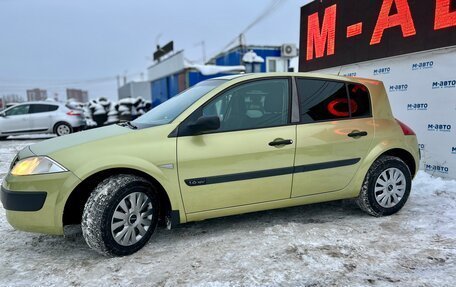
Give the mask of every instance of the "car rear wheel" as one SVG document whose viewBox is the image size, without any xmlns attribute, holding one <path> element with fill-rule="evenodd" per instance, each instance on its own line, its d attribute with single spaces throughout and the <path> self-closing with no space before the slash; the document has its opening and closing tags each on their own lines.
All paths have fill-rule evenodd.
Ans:
<svg viewBox="0 0 456 287">
<path fill-rule="evenodd" d="M 405 204 L 409 196 L 411 188 L 411 174 L 409 168 L 400 158 L 389 156 L 383 156 L 373 163 L 366 176 L 360 193 L 357 202 L 361 209 L 371 215 L 379 217 L 393 214 L 399 211 Z"/>
<path fill-rule="evenodd" d="M 153 186 L 147 181 L 141 177 L 130 175 L 117 175 L 109 178 L 100 183 L 95 189 L 89 198 L 86 204 L 83 212 L 82 225 L 83 235 L 88 245 L 93 249 L 102 254 L 121 256 L 133 254 L 144 246 L 148 241 L 155 230 L 158 220 L 158 215 L 159 203 Z"/>
<path fill-rule="evenodd" d="M 58 135 L 56 136 L 62 136 L 67 135 L 72 133 L 72 128 L 69 124 L 65 123 L 59 123 L 55 126 L 54 131 L 54 133 Z"/>
</svg>

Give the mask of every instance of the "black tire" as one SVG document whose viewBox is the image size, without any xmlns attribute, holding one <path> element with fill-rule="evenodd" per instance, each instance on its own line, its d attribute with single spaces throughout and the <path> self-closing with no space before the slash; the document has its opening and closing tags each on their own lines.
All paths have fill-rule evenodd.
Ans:
<svg viewBox="0 0 456 287">
<path fill-rule="evenodd" d="M 67 135 L 73 133 L 73 129 L 72 126 L 67 123 L 63 122 L 58 122 L 54 127 L 54 133 L 58 136 L 62 136 Z M 63 132 L 66 131 L 68 132 Z"/>
<path fill-rule="evenodd" d="M 133 254 L 143 247 L 148 241 L 156 229 L 158 218 L 159 202 L 154 188 L 152 184 L 146 180 L 140 177 L 132 175 L 116 175 L 108 178 L 103 181 L 94 189 L 87 202 L 84 209 L 82 219 L 82 227 L 83 235 L 89 247 L 102 254 L 110 256 L 123 256 Z M 114 237 L 113 233 L 118 229 L 111 230 L 111 224 L 114 224 L 114 212 L 119 211 L 119 207 L 121 202 L 134 193 L 143 193 L 150 201 L 152 207 L 148 211 L 152 216 L 150 225 L 144 235 L 135 243 L 128 246 L 119 244 Z M 131 204 L 126 216 L 125 224 L 117 228 L 122 229 L 131 228 L 139 232 L 139 229 L 133 226 L 132 220 L 133 212 L 129 214 L 133 208 Z M 145 213 L 136 213 L 141 215 L 134 219 L 142 218 Z"/>
<path fill-rule="evenodd" d="M 3 141 L 7 139 L 9 137 L 7 136 L 0 136 L 0 141 Z"/>
<path fill-rule="evenodd" d="M 409 196 L 411 188 L 411 182 L 412 178 L 411 173 L 407 165 L 399 158 L 391 156 L 382 156 L 374 162 L 367 173 L 357 200 L 357 204 L 362 210 L 371 215 L 376 217 L 392 215 L 400 210 L 405 204 Z M 382 206 L 376 198 L 376 196 L 382 195 L 390 186 L 388 183 L 383 186 L 389 186 L 383 191 L 375 191 L 376 186 L 381 190 L 381 186 L 377 181 L 384 171 L 385 172 L 392 169 L 397 169 L 403 174 L 404 179 L 398 182 L 400 185 L 405 184 L 405 188 L 403 188 L 403 196 L 398 200 L 397 200 L 395 205 L 390 207 Z M 385 197 L 390 197 L 391 205 L 394 200 L 392 196 L 388 195 Z M 382 176 L 381 180 L 383 180 Z"/>
</svg>

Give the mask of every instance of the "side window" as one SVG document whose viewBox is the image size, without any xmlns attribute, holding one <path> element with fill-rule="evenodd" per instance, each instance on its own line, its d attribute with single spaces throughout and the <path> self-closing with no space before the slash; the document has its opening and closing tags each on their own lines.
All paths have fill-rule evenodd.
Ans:
<svg viewBox="0 0 456 287">
<path fill-rule="evenodd" d="M 219 116 L 221 122 L 221 126 L 218 132 L 270 127 L 284 125 L 288 123 L 289 113 L 289 79 L 278 79 L 276 80 L 262 80 L 240 85 L 225 92 L 218 96 L 202 109 L 202 115 L 207 116 Z"/>
<path fill-rule="evenodd" d="M 368 117 L 372 116 L 370 102 L 370 95 L 368 89 L 364 85 L 358 84 L 349 84 L 348 87 L 351 105 L 352 105 L 351 110 L 352 116 L 353 118 L 362 117 Z"/>
<path fill-rule="evenodd" d="M 20 105 L 15 107 L 14 107 L 9 110 L 5 112 L 6 116 L 10 116 L 23 115 L 28 114 L 30 105 Z"/>
<path fill-rule="evenodd" d="M 30 108 L 30 113 L 41 113 L 46 112 L 53 111 L 57 110 L 58 106 L 53 105 L 39 104 L 32 104 Z"/>
<path fill-rule="evenodd" d="M 311 79 L 297 79 L 297 85 L 300 102 L 301 121 L 305 123 L 309 123 L 321 121 L 336 120 L 350 118 L 350 112 L 348 102 L 347 92 L 345 83 Z"/>
</svg>

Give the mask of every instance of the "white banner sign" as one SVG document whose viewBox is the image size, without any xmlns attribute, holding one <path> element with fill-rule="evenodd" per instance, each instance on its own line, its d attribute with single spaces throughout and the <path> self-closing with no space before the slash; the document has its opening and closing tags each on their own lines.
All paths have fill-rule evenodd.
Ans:
<svg viewBox="0 0 456 287">
<path fill-rule="evenodd" d="M 395 117 L 410 126 L 417 134 L 422 155 L 421 168 L 432 175 L 456 179 L 456 48 L 446 48 L 427 52 L 407 55 L 322 70 L 318 72 L 376 79 L 383 81 L 387 90 Z"/>
</svg>

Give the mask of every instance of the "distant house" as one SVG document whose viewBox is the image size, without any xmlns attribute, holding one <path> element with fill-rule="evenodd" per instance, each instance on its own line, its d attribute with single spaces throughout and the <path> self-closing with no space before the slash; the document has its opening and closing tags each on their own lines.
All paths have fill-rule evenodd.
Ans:
<svg viewBox="0 0 456 287">
<path fill-rule="evenodd" d="M 188 88 L 202 81 L 212 78 L 231 74 L 259 72 L 284 72 L 289 70 L 290 63 L 290 59 L 297 56 L 297 48 L 293 45 L 271 46 L 258 46 L 251 45 L 247 46 L 238 46 L 219 54 L 210 60 L 207 64 L 203 65 L 191 63 L 185 59 L 183 51 L 178 52 L 167 58 L 149 67 L 147 72 L 148 82 L 150 86 L 150 96 L 153 108 L 158 105 Z M 131 87 L 121 87 L 119 90 L 119 96 L 125 97 L 125 90 L 129 90 Z"/>
</svg>

